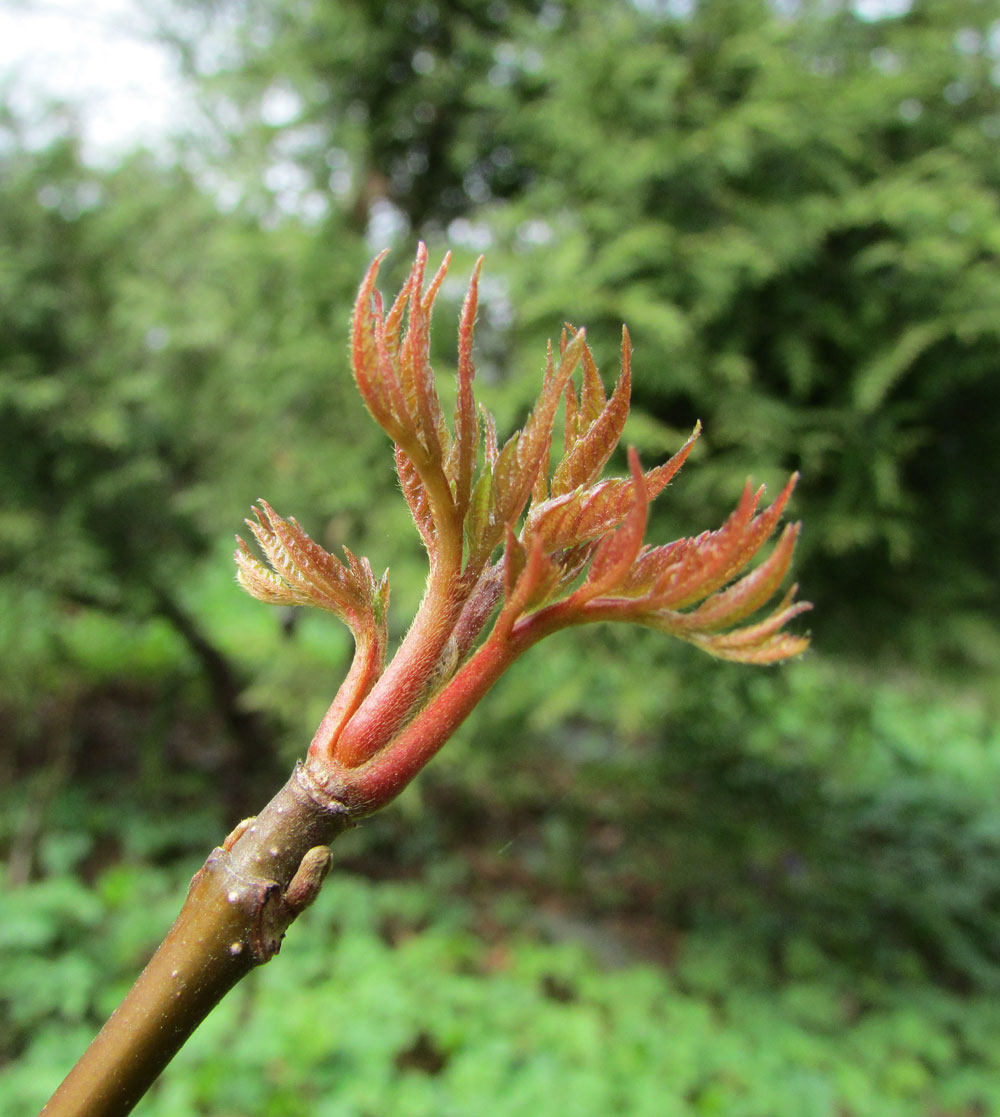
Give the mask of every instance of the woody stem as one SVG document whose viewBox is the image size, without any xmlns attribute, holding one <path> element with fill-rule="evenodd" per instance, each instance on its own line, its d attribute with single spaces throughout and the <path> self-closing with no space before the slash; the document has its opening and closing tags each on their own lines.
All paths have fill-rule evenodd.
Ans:
<svg viewBox="0 0 1000 1117">
<path fill-rule="evenodd" d="M 330 798 L 302 766 L 297 766 L 290 779 L 259 815 L 212 852 L 194 877 L 185 902 L 173 926 L 137 981 L 41 1112 L 47 1117 L 122 1117 L 130 1111 L 218 1001 L 255 967 L 268 961 L 278 950 L 286 929 L 315 896 L 329 865 L 328 843 L 352 824 L 344 805 Z"/>
</svg>

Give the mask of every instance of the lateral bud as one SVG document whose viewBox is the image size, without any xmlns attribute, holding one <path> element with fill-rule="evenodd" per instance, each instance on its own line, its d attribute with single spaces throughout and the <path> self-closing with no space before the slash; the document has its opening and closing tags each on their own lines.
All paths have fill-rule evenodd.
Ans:
<svg viewBox="0 0 1000 1117">
<path fill-rule="evenodd" d="M 330 869 L 332 862 L 332 851 L 326 846 L 316 846 L 307 851 L 292 878 L 284 894 L 284 902 L 295 918 L 314 902 Z"/>
</svg>

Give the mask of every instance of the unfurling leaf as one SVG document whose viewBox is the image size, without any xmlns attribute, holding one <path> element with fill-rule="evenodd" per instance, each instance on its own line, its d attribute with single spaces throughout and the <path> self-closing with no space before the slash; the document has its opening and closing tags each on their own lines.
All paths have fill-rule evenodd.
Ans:
<svg viewBox="0 0 1000 1117">
<path fill-rule="evenodd" d="M 624 520 L 634 502 L 635 482 L 630 479 L 608 479 L 550 499 L 533 507 L 528 516 L 526 534 L 542 536 L 550 550 L 568 548 L 601 537 L 618 526 Z M 655 499 L 684 463 L 700 433 L 699 424 L 684 445 L 668 462 L 643 474 L 644 489 L 649 500 Z"/>
<path fill-rule="evenodd" d="M 346 565 L 313 541 L 294 519 L 284 520 L 262 499 L 255 510 L 256 520 L 246 521 L 270 565 L 270 570 L 255 557 L 242 539 L 238 539 L 238 549 L 235 554 L 238 582 L 253 596 L 270 604 L 285 605 L 311 605 L 331 611 L 347 624 L 357 639 L 378 644 L 384 649 L 389 578 L 375 579 L 367 559 L 357 557 L 345 547 Z"/>
<path fill-rule="evenodd" d="M 565 453 L 552 478 L 551 495 L 556 497 L 593 482 L 599 476 L 619 441 L 629 412 L 631 381 L 630 363 L 631 345 L 627 330 L 623 330 L 622 351 L 622 371 L 610 401 L 605 402 L 604 391 L 589 347 L 584 346 L 582 360 L 584 373 L 579 404 L 571 386 L 567 384 Z"/>
<path fill-rule="evenodd" d="M 646 527 L 649 498 L 637 454 L 633 448 L 629 453 L 629 462 L 632 474 L 632 505 L 617 529 L 605 535 L 595 550 L 586 581 L 571 600 L 583 601 L 611 591 L 623 580 L 639 553 Z"/>
<path fill-rule="evenodd" d="M 694 643 L 715 656 L 751 663 L 770 663 L 803 652 L 809 640 L 780 631 L 789 621 L 812 607 L 807 603 L 792 604 L 793 586 L 777 608 L 762 621 L 743 627 L 735 627 L 762 608 L 776 593 L 788 571 L 800 525 L 787 525 L 770 556 L 757 568 L 734 581 L 771 535 L 798 477 L 794 474 L 773 504 L 761 514 L 753 515 L 763 490 L 753 493 L 748 484 L 735 511 L 719 531 L 643 552 L 620 587 L 623 595 L 617 607 L 621 617 L 662 630 Z"/>
</svg>

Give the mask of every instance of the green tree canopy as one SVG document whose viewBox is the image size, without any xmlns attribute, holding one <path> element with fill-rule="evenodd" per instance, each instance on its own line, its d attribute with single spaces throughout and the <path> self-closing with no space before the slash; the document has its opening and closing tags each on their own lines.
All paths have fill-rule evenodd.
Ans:
<svg viewBox="0 0 1000 1117">
<path fill-rule="evenodd" d="M 704 420 L 714 463 L 694 488 L 679 487 L 680 512 L 723 503 L 751 466 L 773 481 L 788 466 L 803 469 L 801 505 L 810 523 L 804 577 L 820 584 L 816 598 L 847 643 L 899 627 L 900 617 L 953 621 L 945 645 L 975 651 L 974 615 L 997 604 L 1000 516 L 982 479 L 996 469 L 1000 418 L 996 402 L 1000 137 L 997 39 L 991 11 L 967 0 L 914 3 L 901 15 L 856 5 L 703 2 L 698 4 L 578 3 L 277 4 L 262 2 L 216 5 L 201 16 L 228 47 L 209 56 L 189 35 L 184 52 L 216 120 L 233 122 L 223 152 L 251 207 L 288 203 L 287 184 L 320 194 L 327 210 L 376 240 L 404 229 L 475 251 L 488 245 L 494 287 L 481 340 L 504 390 L 511 425 L 528 401 L 540 343 L 568 313 L 588 327 L 607 363 L 624 319 L 637 340 L 637 400 L 653 423 L 635 425 L 633 438 L 648 455 L 662 455 L 696 416 Z"/>
</svg>

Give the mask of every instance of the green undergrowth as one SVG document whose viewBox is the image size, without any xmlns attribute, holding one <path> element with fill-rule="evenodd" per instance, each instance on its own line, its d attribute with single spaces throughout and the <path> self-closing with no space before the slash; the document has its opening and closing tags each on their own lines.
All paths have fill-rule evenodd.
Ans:
<svg viewBox="0 0 1000 1117">
<path fill-rule="evenodd" d="M 989 996 L 958 996 L 921 981 L 893 985 L 859 978 L 801 941 L 794 946 L 787 975 L 777 984 L 762 944 L 735 933 L 685 935 L 672 966 L 600 964 L 579 934 L 546 932 L 523 899 L 499 896 L 488 934 L 474 906 L 424 882 L 374 884 L 348 874 L 334 875 L 313 911 L 295 928 L 277 963 L 255 974 L 211 1016 L 136 1113 L 157 1117 L 185 1114 L 359 1117 L 386 1113 L 526 1115 L 545 1111 L 584 1115 L 707 1114 L 812 1117 L 923 1115 L 969 1117 L 1000 1112 L 1000 1006 Z M 31 1113 L 42 1103 L 104 1012 L 110 1011 L 173 909 L 181 881 L 179 871 L 120 864 L 104 872 L 92 889 L 66 876 L 28 885 L 2 923 L 0 983 L 8 1062 L 0 1077 L 0 1110 Z"/>
</svg>

